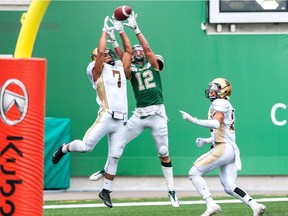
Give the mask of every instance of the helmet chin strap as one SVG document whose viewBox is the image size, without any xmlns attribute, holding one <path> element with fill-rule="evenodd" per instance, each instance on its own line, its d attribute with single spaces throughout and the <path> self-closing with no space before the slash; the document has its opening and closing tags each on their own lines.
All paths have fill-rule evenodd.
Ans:
<svg viewBox="0 0 288 216">
<path fill-rule="evenodd" d="M 115 65 L 115 61 L 114 60 L 112 60 L 110 61 L 105 63 L 112 65 L 113 67 Z"/>
<path fill-rule="evenodd" d="M 144 60 L 144 56 L 140 57 L 134 56 L 134 61 L 139 62 L 145 61 Z"/>
</svg>

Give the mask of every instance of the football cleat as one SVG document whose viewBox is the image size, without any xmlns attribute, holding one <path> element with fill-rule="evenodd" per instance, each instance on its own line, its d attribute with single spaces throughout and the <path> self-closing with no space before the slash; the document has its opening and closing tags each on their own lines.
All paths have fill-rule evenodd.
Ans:
<svg viewBox="0 0 288 216">
<path fill-rule="evenodd" d="M 174 207 L 179 207 L 180 205 L 180 204 L 175 191 L 169 191 L 168 194 L 169 199 L 170 197 L 171 205 Z"/>
<path fill-rule="evenodd" d="M 253 208 L 253 216 L 261 216 L 265 213 L 266 209 L 266 206 L 262 204 L 258 204 L 254 207 Z"/>
<path fill-rule="evenodd" d="M 97 181 L 103 177 L 104 177 L 105 173 L 105 172 L 104 168 L 103 170 L 98 171 L 92 174 L 89 178 L 91 181 Z"/>
<path fill-rule="evenodd" d="M 63 153 L 62 151 L 62 147 L 66 144 L 62 144 L 53 155 L 52 158 L 52 162 L 53 164 L 57 164 L 60 160 L 66 153 Z"/>
<path fill-rule="evenodd" d="M 207 207 L 206 211 L 200 216 L 211 216 L 217 214 L 221 212 L 221 207 L 219 205 L 215 204 L 212 206 Z"/>
<path fill-rule="evenodd" d="M 113 206 L 111 202 L 110 193 L 112 192 L 105 189 L 101 189 L 103 190 L 99 193 L 99 196 L 103 201 L 106 206 L 110 208 L 114 207 Z"/>
</svg>

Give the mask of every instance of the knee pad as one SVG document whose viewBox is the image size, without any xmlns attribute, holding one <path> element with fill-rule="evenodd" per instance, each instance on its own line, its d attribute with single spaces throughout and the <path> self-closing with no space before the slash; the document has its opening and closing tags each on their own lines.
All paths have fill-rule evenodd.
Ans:
<svg viewBox="0 0 288 216">
<path fill-rule="evenodd" d="M 124 150 L 125 144 L 123 143 L 124 144 L 120 143 L 122 144 L 117 145 L 119 144 L 116 145 L 116 143 L 114 148 L 110 150 L 109 155 L 108 153 L 109 158 L 114 158 L 119 159 L 122 155 Z"/>
<path fill-rule="evenodd" d="M 194 176 L 202 176 L 202 174 L 198 168 L 194 166 L 189 170 L 189 177 L 190 181 Z"/>
<path fill-rule="evenodd" d="M 158 155 L 161 157 L 165 157 L 169 155 L 169 152 L 167 146 L 161 146 L 159 150 L 158 151 Z"/>
<path fill-rule="evenodd" d="M 223 185 L 224 189 L 225 192 L 230 195 L 233 195 L 233 193 L 236 187 L 233 185 L 234 186 L 227 185 Z"/>
</svg>

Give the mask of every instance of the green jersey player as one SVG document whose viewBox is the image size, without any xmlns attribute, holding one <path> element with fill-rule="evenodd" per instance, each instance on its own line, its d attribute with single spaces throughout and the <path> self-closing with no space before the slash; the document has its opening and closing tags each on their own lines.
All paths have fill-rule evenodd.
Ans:
<svg viewBox="0 0 288 216">
<path fill-rule="evenodd" d="M 122 23 L 116 20 L 112 21 L 115 29 L 121 34 L 124 30 L 123 25 L 127 26 L 134 30 L 139 43 L 133 47 L 133 58 L 130 72 L 129 70 L 125 71 L 127 79 L 130 79 L 133 89 L 136 101 L 136 107 L 132 115 L 129 119 L 123 133 L 126 139 L 126 143 L 123 143 L 121 147 L 119 145 L 119 159 L 126 144 L 142 133 L 144 129 L 149 128 L 152 134 L 161 164 L 163 174 L 165 178 L 169 197 L 173 207 L 179 207 L 179 202 L 174 187 L 173 172 L 171 160 L 169 155 L 168 144 L 168 130 L 167 123 L 168 119 L 166 115 L 165 107 L 163 101 L 162 86 L 160 74 L 164 67 L 164 60 L 162 56 L 154 54 L 146 39 L 139 29 L 136 21 L 137 15 L 133 11 L 129 18 L 127 23 Z M 123 52 L 112 34 L 111 42 L 120 60 Z M 90 176 L 90 180 L 97 180 L 101 178 L 106 171 L 106 164 L 103 170 L 95 173 Z"/>
</svg>

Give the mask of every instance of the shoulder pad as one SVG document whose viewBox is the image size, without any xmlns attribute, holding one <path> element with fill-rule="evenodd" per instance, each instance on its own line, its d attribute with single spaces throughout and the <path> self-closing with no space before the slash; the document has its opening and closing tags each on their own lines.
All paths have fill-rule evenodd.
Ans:
<svg viewBox="0 0 288 216">
<path fill-rule="evenodd" d="M 115 60 L 115 66 L 122 66 L 123 65 L 121 61 L 122 60 L 117 60 L 119 59 Z"/>
<path fill-rule="evenodd" d="M 229 110 L 229 108 L 231 105 L 229 101 L 225 99 L 217 99 L 213 101 L 211 107 L 212 105 L 212 109 L 216 111 L 223 112 L 225 112 Z"/>
</svg>

